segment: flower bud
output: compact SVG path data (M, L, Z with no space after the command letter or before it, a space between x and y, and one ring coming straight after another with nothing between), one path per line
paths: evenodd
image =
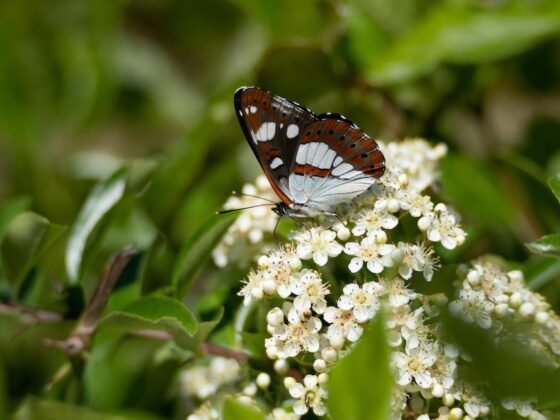
M295 384L296 384L296 380L292 377L286 377L284 380L284 386L287 388L289 388Z
M259 388L264 389L268 388L270 384L271 380L270 375L264 372L260 372L256 379L256 383Z
M257 389L257 385L256 387L255 383L252 382L246 386L245 387L243 390L243 394L247 395L248 396L252 396L256 395Z
M321 359L316 359L313 364L313 367L316 372L320 373L325 371L327 367L325 360Z
M455 403L455 399L453 395L452 394L446 393L443 397L442 401L446 406L450 407Z
M514 292L510 297L509 302L511 307L514 308L518 308L523 302L523 300L521 294L518 292Z
M337 232L337 236L339 240L344 241L348 240L350 237L350 230L346 227L341 227Z
M466 277L468 283L474 286L480 283L480 273L476 270L473 270L469 271Z
M437 384L432 387L432 391L431 392L433 396L437 398L441 398L444 394L444 390L442 386L439 384Z
M400 208L400 206L398 200L394 199L389 199L387 205L388 210L393 213L398 211Z
M458 407L452 408L449 413L449 419L452 420L459 420L463 418L463 411L461 408Z
M289 366L285 359L279 359L274 362L274 370L280 375L284 375L287 373Z
M328 378L329 378L327 373L320 373L318 376L318 383L321 384L326 384L328 382Z
M423 216L424 217L419 218L417 224L418 228L422 231L426 231L430 228L431 224L431 220L427 217Z
M544 324L548 321L549 317L549 315L548 313L543 311L538 311L535 317L535 321L539 324L543 325Z
M519 312L522 317L527 318L531 317L534 314L535 310L535 305L529 302L526 302L521 305L519 309Z
M325 347L321 352L322 359L324 360L328 363L333 363L337 360L338 356L337 352L334 348L330 347Z
M268 312L266 317L268 325L275 327L282 325L284 321L284 315L283 311L279 308L275 307Z
M269 259L268 256L264 255L261 255L258 259L258 266L260 269L264 269L268 267L269 263Z
M277 286L275 281L271 279L266 279L263 283L263 290L267 295L271 295L275 293Z

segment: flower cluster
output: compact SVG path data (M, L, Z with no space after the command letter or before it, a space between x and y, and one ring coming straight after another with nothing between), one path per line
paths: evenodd
M241 368L238 362L234 360L221 357L216 357L211 360L209 364L205 366L199 366L191 368L182 372L180 378L181 387L184 394L188 396L194 396L200 399L204 399L214 394L220 387L234 382L240 379L241 375Z
M465 242L466 234L459 225L457 214L445 204L436 202L424 191L438 178L438 161L446 154L444 145L433 146L418 138L397 143L379 144L387 160L387 170L372 193L340 206L337 217L329 217L301 226L289 236L291 243L272 250L263 249L256 268L249 273L239 293L246 306L266 308L264 347L268 358L274 361L275 375L283 377L284 403L270 412L269 419L296 419L312 411L317 416L326 415L327 383L331 367L359 341L368 323L382 310L385 314L388 343L392 351L391 363L395 376L394 419L404 415L422 419L471 419L489 416L491 405L478 385L460 376L460 368L470 357L449 341L437 319L441 306L449 301L444 295L428 296L416 292L418 282L431 281L441 265L433 244L438 243L444 248L453 249ZM542 298L525 287L519 271L504 272L490 263L476 260L471 269L460 271L457 299L449 302L449 311L484 329L492 327L500 317L510 315L539 324L538 335L552 353L560 353L560 322ZM536 419L541 414L528 402L507 399L502 406ZM286 376L288 365L296 366L300 376ZM241 231L234 226L231 235L239 235Z
M235 194L227 200L224 206L224 210L228 210L245 209L240 211L240 215L228 230L217 247L213 250L212 255L215 264L219 267L225 267L229 261L234 260L238 257L238 250L245 250L250 245L260 244L263 240L265 234L273 232L278 220L278 216L271 210L271 206L268 206L268 201L276 201L277 199L272 190L268 181L264 175L260 175L256 180L255 184L247 184L243 186L241 194Z

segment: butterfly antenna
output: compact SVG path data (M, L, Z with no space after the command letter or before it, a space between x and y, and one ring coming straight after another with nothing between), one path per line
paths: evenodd
M232 191L232 195L237 196L245 196L260 199L271 203L276 204L276 202L266 198L254 195L243 193L238 192L236 191Z
M270 206L275 205L275 203L273 204L261 204L244 207L240 208L223 210L222 211L218 211L214 214L218 215L225 214L233 212L240 211L248 209L257 208L255 207Z

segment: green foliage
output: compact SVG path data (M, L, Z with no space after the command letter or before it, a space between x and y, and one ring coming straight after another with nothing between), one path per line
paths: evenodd
M178 343L188 348L190 340L197 331L198 327L195 317L185 306L176 300L160 296L148 296L139 299L126 306L121 310L110 313L101 321L101 325L111 326L126 331L153 329L162 329L173 333Z
M7 227L1 247L2 264L6 277L16 290L34 265L45 251L64 231L65 227L56 225L51 223L45 218L32 212L24 212L16 216Z
M330 397L328 401L330 415L334 419L356 419L379 420L385 419L389 416L394 379L389 365L390 353L385 332L383 317L378 315L364 333L356 347L331 370L328 386L328 390Z
M262 420L265 418L258 408L251 405L246 404L240 401L233 398L227 398L223 404L222 413L222 419L227 420L245 419L250 420Z
M238 215L234 213L227 213L229 214L216 215L205 224L198 229L188 241L182 247L173 269L172 280L171 282L176 295L180 298L184 297L196 276L206 264L210 258L212 250L214 249L231 224Z

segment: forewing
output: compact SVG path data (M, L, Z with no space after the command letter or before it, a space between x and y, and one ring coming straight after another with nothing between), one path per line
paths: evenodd
M299 146L292 163L289 185L290 193L295 202L308 202L323 206L334 205L346 200L350 200L366 191L385 172L385 160L376 142L349 120L337 114L325 114L320 116L305 129L300 140Z
M300 105L256 87L242 87L236 91L234 98L235 109L239 121L246 138L277 195L287 204L291 204L292 200L289 196L288 181L291 164L304 128L313 122L316 117L310 110Z

